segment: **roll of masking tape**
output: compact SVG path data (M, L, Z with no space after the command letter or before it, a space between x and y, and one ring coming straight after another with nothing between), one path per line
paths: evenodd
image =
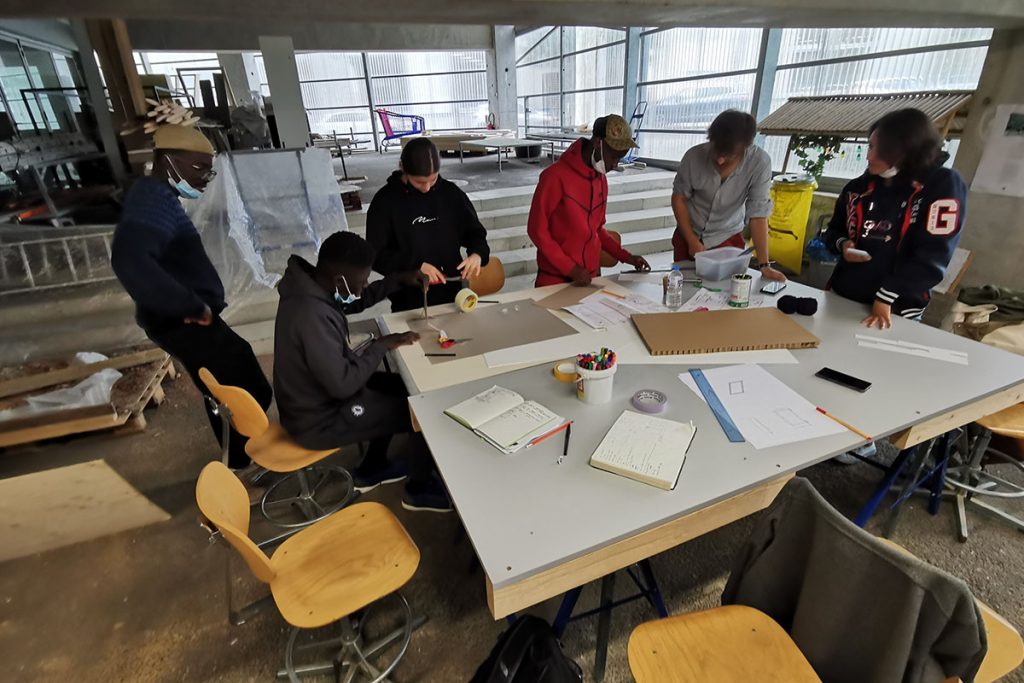
M557 380L563 382L575 382L577 378L576 366L574 362L561 362L552 367L552 373Z
M631 400L633 407L641 411L654 414L664 412L668 404L667 396L663 393L659 391L650 389L643 389L635 393Z
M461 312L468 312L474 309L478 301L478 295L470 289L463 289L458 292L454 302Z

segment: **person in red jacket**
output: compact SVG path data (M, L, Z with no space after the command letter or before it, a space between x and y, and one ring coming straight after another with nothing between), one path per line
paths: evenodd
M583 287L600 274L600 257L602 250L639 270L649 270L650 266L643 257L633 255L622 247L604 228L608 193L607 172L615 168L628 151L635 146L629 126L621 116L609 115L595 120L592 139L582 138L573 143L554 164L541 173L533 198L528 221L528 234L537 248L538 273L535 286L569 283Z

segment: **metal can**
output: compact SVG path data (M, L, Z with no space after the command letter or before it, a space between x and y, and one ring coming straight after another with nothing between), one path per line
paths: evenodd
M749 302L752 283L752 276L746 273L734 275L732 278L731 291L729 299L729 307L744 308L749 307Z

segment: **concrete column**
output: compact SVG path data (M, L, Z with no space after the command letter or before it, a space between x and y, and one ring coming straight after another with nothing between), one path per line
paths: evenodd
M228 84L230 92L231 105L238 106L252 104L253 100L252 92L260 92L260 84L255 65L254 53L217 53L217 57Z
M559 48L561 57L560 64L560 80L559 97L560 125L563 129L567 127L573 127L582 122L576 121L575 95L572 97L568 106L565 90L576 90L576 64L575 55L566 60L565 54L576 51L576 44L574 27L561 26L558 31L559 39Z
M301 93L292 38L287 36L259 36L259 42L267 75L271 101L277 129L282 146L286 148L304 147L309 144L309 129Z
M70 19L71 28L76 41L90 105L96 119L102 150L108 159L115 179L119 184L123 183L126 170L120 152L118 137L107 102L103 81L94 54L94 47L85 21L81 19Z
M495 114L497 128L512 129L518 136L518 120L514 26L493 26L494 46L487 56L487 71L489 111Z
M638 101L637 83L640 76L641 55L640 54L641 44L640 27L627 27L626 32L625 57L623 116L628 120L635 109Z
M975 252L975 260L965 275L964 283L969 285L988 284L1017 288L1024 287L1020 266L1020 256L1024 251L1024 198L1013 197L969 191L966 218L960 246ZM996 29L993 34L978 86L970 106L970 111L954 165L970 186L979 165L997 106L1001 104L1018 104L1024 102L1024 85L1020 65L1024 63L1024 29Z
M751 112L755 119L762 119L770 113L773 91L781 44L782 30L778 28L771 28L762 30L762 35L758 63L758 70L756 74L751 108Z

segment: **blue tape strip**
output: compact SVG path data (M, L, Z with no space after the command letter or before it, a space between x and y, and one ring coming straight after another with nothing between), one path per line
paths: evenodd
M739 443L746 441L743 436L729 415L727 411L701 370L697 368L688 370L730 442Z

